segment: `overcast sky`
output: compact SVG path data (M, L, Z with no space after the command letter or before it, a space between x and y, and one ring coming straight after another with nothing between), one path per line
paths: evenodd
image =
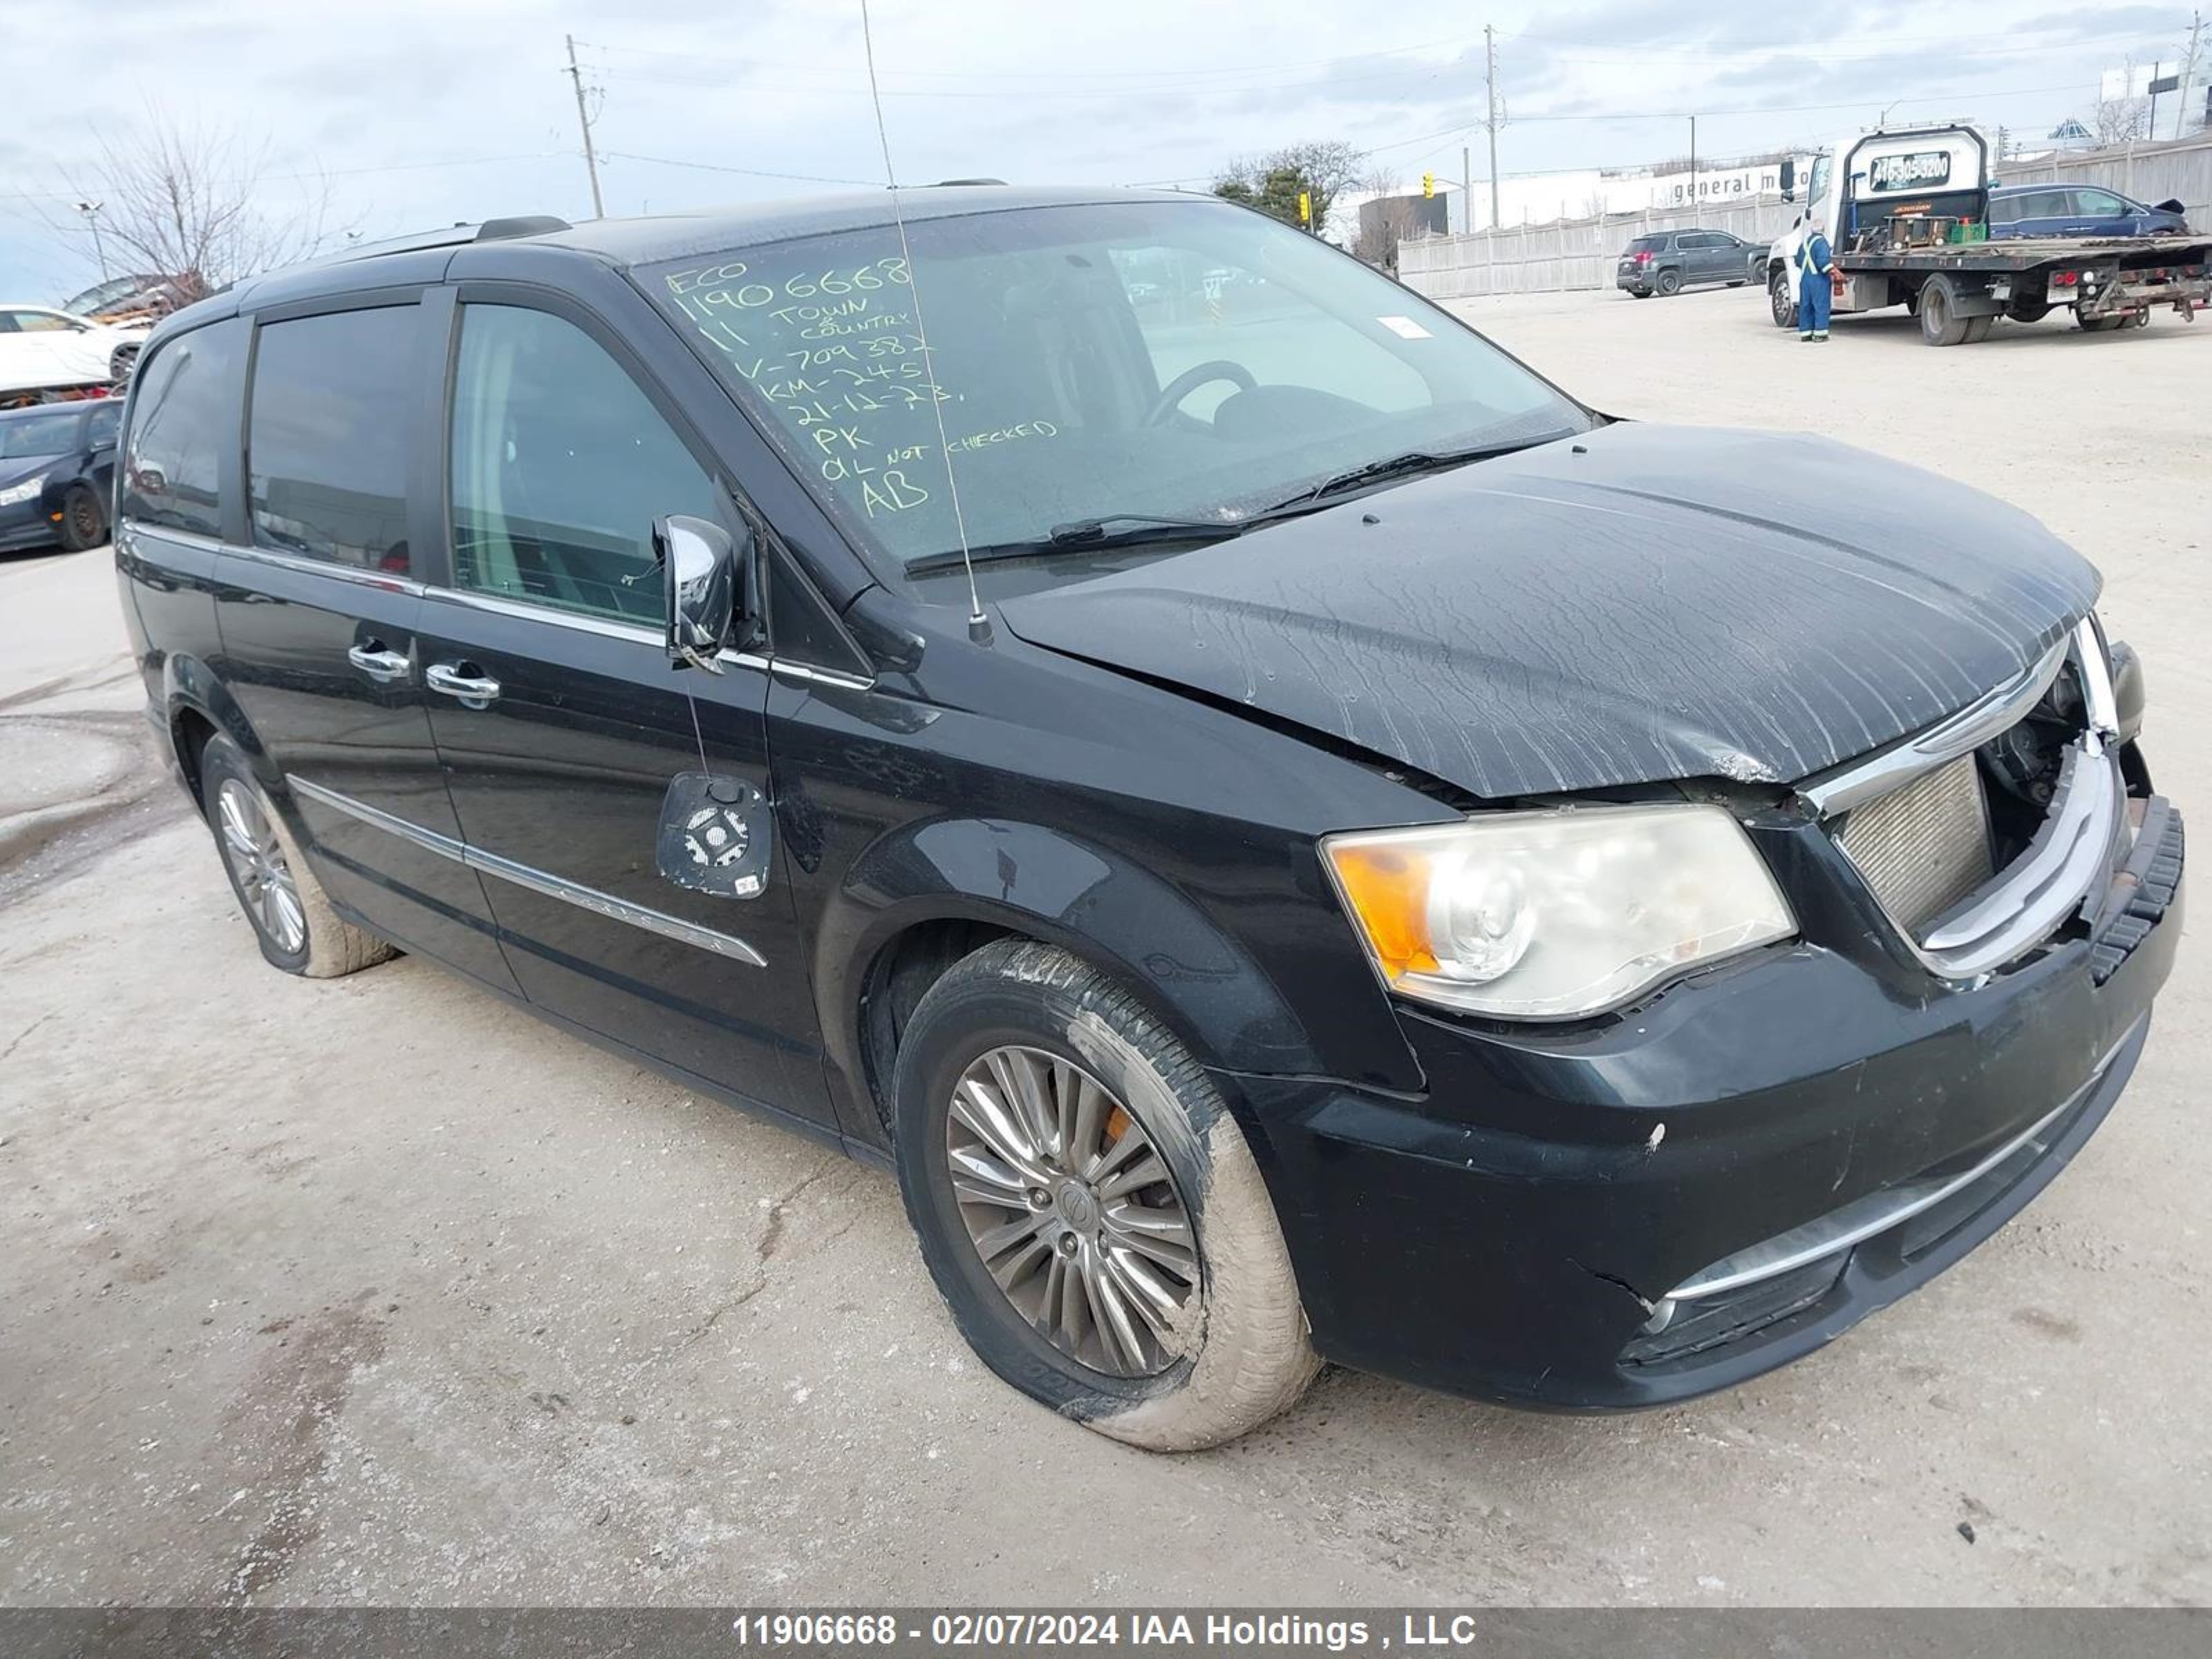
M1024 182L1204 182L1221 161L1297 139L1346 138L1407 183L1428 167L1455 181L1464 142L1483 176L1482 106L1483 21L1497 25L1499 81L1510 119L1498 138L1501 171L1528 173L1679 156L1697 111L1701 156L1814 143L1897 104L1899 116L1964 115L2038 137L2068 114L2089 118L2100 71L2129 58L2179 58L2189 25L2186 7L2145 4L1856 3L1823 9L1700 0L1501 4L1486 15L1459 0L1395 0L1388 7L1309 0L1209 6L1198 0L878 0L873 24L894 162L907 182L985 173ZM89 246L50 231L41 213L68 218L94 134L144 124L152 111L267 142L266 201L280 211L298 199L284 173L325 173L342 219L371 237L503 213L590 211L562 37L573 31L595 103L608 212L621 215L836 187L816 180L881 181L884 166L869 105L858 0L363 0L345 8L289 0L101 0L96 26L15 30L0 141L0 299L56 300L95 277Z

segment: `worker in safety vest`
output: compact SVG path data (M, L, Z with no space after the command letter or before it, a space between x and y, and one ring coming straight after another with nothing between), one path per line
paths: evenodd
M1809 223L1797 258L1799 284L1798 319L1802 340L1825 342L1828 339L1832 293L1832 258L1831 246L1816 221Z

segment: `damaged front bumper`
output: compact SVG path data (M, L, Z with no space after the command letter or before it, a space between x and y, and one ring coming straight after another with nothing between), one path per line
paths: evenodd
M2051 1182L2100 1123L2132 1073L2181 931L2181 819L2168 802L2140 797L2135 846L2081 927L2005 971L1961 987L1883 947L1851 916L1808 917L1805 939L1690 979L1618 1020L1572 1030L1489 1026L1400 1009L1429 1088L1416 1099L1310 1080L1228 1076L1259 1138L1318 1349L1328 1358L1380 1374L1516 1405L1572 1410L1653 1406L1737 1383L1812 1351L1971 1252Z

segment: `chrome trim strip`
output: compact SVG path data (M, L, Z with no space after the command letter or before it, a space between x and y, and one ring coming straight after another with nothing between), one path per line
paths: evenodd
M155 536L198 550L219 553L226 550L226 544L219 538L192 531L125 518L118 522L118 540L143 534Z
M457 862L466 862L466 851L464 843L299 776L287 773L285 781L293 793L311 799L406 841L423 849Z
M471 868L594 913L757 967L766 967L766 959L746 941L617 897L550 873L471 847L466 849L465 861Z
M433 586L423 590L428 598L457 603L466 607L525 620L548 623L577 631L655 645L665 644L663 631L641 624L596 617L482 592Z
M472 869L596 914L756 967L767 967L766 959L746 941L465 844L289 773L285 782L295 792Z
M482 611L557 625L605 636L665 647L665 631L643 625L590 616L480 592L433 586L422 590L428 598L452 601ZM864 678L726 647L717 654L720 661L750 669L771 672L790 678L858 690L873 689L873 678Z
M2081 633L2079 626L2052 646L2039 661L1947 719L1897 744L1800 785L1798 793L1825 817L1900 787L1914 777L1968 752L2014 724L2037 703L2054 680Z
M216 544L225 556L386 591L419 597L425 590L421 583L410 577L297 556L264 548L223 542Z
M2136 1034L2140 1021L2100 1059L2085 1083L2057 1107L1963 1172L1947 1177L1918 1179L1869 1194L1821 1218L1723 1259L1684 1281L1655 1305L1703 1299L1783 1275L1830 1255L1838 1255L1928 1210L1973 1182L2029 1144L2080 1103L2104 1079L2117 1054Z

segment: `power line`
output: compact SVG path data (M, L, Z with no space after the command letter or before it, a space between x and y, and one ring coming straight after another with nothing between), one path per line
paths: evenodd
M609 150L599 153L609 159L616 159L758 178L803 182L881 187L882 180L763 170L627 152Z

